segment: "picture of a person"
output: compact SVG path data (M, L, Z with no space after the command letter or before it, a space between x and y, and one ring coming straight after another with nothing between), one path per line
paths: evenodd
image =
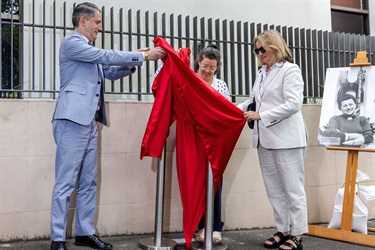
M327 125L323 126L320 130L321 135L327 137L334 138L337 140L331 140L332 144L347 146L359 147L365 144L373 142L373 129L370 124L369 118L363 116L357 115L358 105L354 96L350 94L342 94L344 95L339 95L337 100L338 108L343 114L331 117Z

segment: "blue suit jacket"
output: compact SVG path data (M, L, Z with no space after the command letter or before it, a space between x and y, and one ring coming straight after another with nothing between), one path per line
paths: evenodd
M60 61L60 76L61 82L60 87L60 91L53 116L53 119L66 119L82 125L87 125L91 123L97 110L99 101L100 105L98 121L107 126L107 122L104 99L104 78L115 80L134 73L135 69L133 66L139 66L143 64L144 57L142 52L133 52L109 50L100 49L89 45L87 41L78 31L74 30L72 34L65 36L61 44L59 57Z

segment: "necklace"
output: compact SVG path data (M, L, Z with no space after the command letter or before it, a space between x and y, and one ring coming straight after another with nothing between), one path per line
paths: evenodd
M274 63L271 67L267 67L266 70L266 75L268 75L272 70L274 66Z

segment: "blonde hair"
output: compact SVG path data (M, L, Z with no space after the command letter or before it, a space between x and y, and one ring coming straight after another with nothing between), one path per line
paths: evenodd
M274 63L287 61L290 62L293 60L293 56L291 51L288 47L285 41L279 32L275 30L266 30L254 37L254 47L257 42L259 42L263 46L266 51L272 51L273 55ZM259 65L263 65L264 64L260 57L258 57L257 56ZM252 52L256 55L255 51Z

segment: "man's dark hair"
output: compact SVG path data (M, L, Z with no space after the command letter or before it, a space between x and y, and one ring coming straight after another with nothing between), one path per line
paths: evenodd
M81 16L85 16L88 21L91 17L95 16L95 12L97 11L101 12L99 8L94 4L86 2L83 3L79 4L74 8L74 10L72 16L72 22L74 27L78 27L79 25L79 20Z

